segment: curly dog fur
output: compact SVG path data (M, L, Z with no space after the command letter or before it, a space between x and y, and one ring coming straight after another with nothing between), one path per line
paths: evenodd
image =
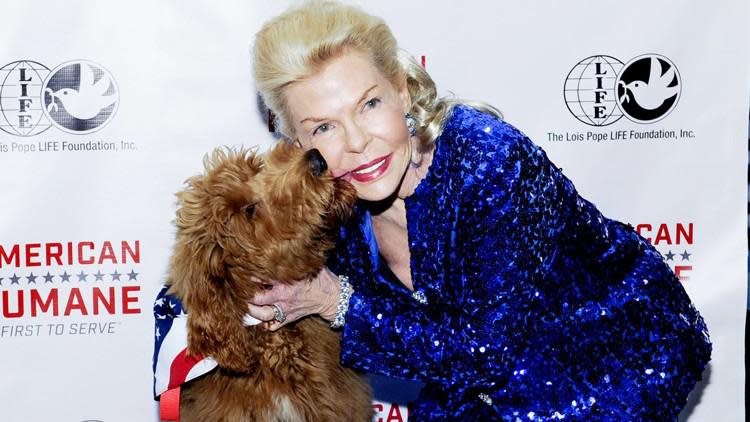
M177 232L175 248L170 265L170 293L180 298L188 313L188 352L197 356L209 356L217 361L219 368L185 385L182 390L180 407L181 421L366 421L372 418L371 390L363 377L339 364L340 338L318 317L309 317L288 325L275 333L258 326L244 326L248 301L265 286L250 279L274 279L289 283L315 275L325 264L326 254L334 245L337 227L349 216L356 197L352 186L311 163L312 154L282 143L262 157L253 151L216 150L204 160L205 173L188 179L186 189L178 193Z

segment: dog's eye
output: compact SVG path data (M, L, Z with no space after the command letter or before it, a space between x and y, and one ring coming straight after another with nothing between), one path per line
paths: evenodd
M245 212L246 217L251 218L254 216L255 212L256 204L250 204L243 207L244 214Z

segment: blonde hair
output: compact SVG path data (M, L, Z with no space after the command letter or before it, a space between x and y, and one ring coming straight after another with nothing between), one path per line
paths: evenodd
M254 75L258 89L267 107L280 118L282 130L293 131L288 106L284 94L284 88L291 84L316 74L330 59L335 58L351 48L368 55L376 67L395 87L399 87L405 79L412 103L410 112L416 117L418 123L416 136L420 139L419 150L428 150L442 131L446 119L456 104L466 104L502 118L500 111L487 104L444 97L438 97L435 83L423 67L411 56L398 48L397 42L383 19L366 13L360 8L331 1L312 0L289 10L266 23L256 35L254 47Z

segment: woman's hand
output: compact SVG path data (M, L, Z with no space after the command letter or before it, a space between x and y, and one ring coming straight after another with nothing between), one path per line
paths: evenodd
M264 283L271 284L272 288L257 294L248 306L249 312L255 318L266 322L265 326L273 332L287 324L309 315L320 315L324 320L332 321L335 317L337 304L339 296L340 284L337 277L325 266L316 276L308 280L301 280L290 284L286 284L273 280L263 280ZM275 320L275 310L273 305L281 309L285 317L284 323Z

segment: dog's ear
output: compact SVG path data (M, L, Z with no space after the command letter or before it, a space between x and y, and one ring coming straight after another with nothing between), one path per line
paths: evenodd
M177 212L177 237L170 265L170 293L179 297L188 314L188 351L194 355L208 356L216 360L221 367L240 372L246 372L250 369L244 356L248 356L245 347L248 342L248 329L244 326L243 319L247 311L245 300L234 294L227 265L227 252L221 244L221 222L217 222L217 213L211 209L211 195L201 188L201 179L195 178L190 181L191 188L177 194L180 207Z
M227 275L226 267L224 257L223 249L219 244L215 244L207 253L208 255L206 268L209 276L219 280L224 279Z
M181 299L188 314L188 351L193 355L212 357L221 367L238 372L248 372L250 363L246 359L249 333L243 322L247 307L246 303L231 293L231 285L226 278L228 274L224 269L224 252L219 244L195 249L196 244L190 245L182 241L173 256L171 276L172 291Z

